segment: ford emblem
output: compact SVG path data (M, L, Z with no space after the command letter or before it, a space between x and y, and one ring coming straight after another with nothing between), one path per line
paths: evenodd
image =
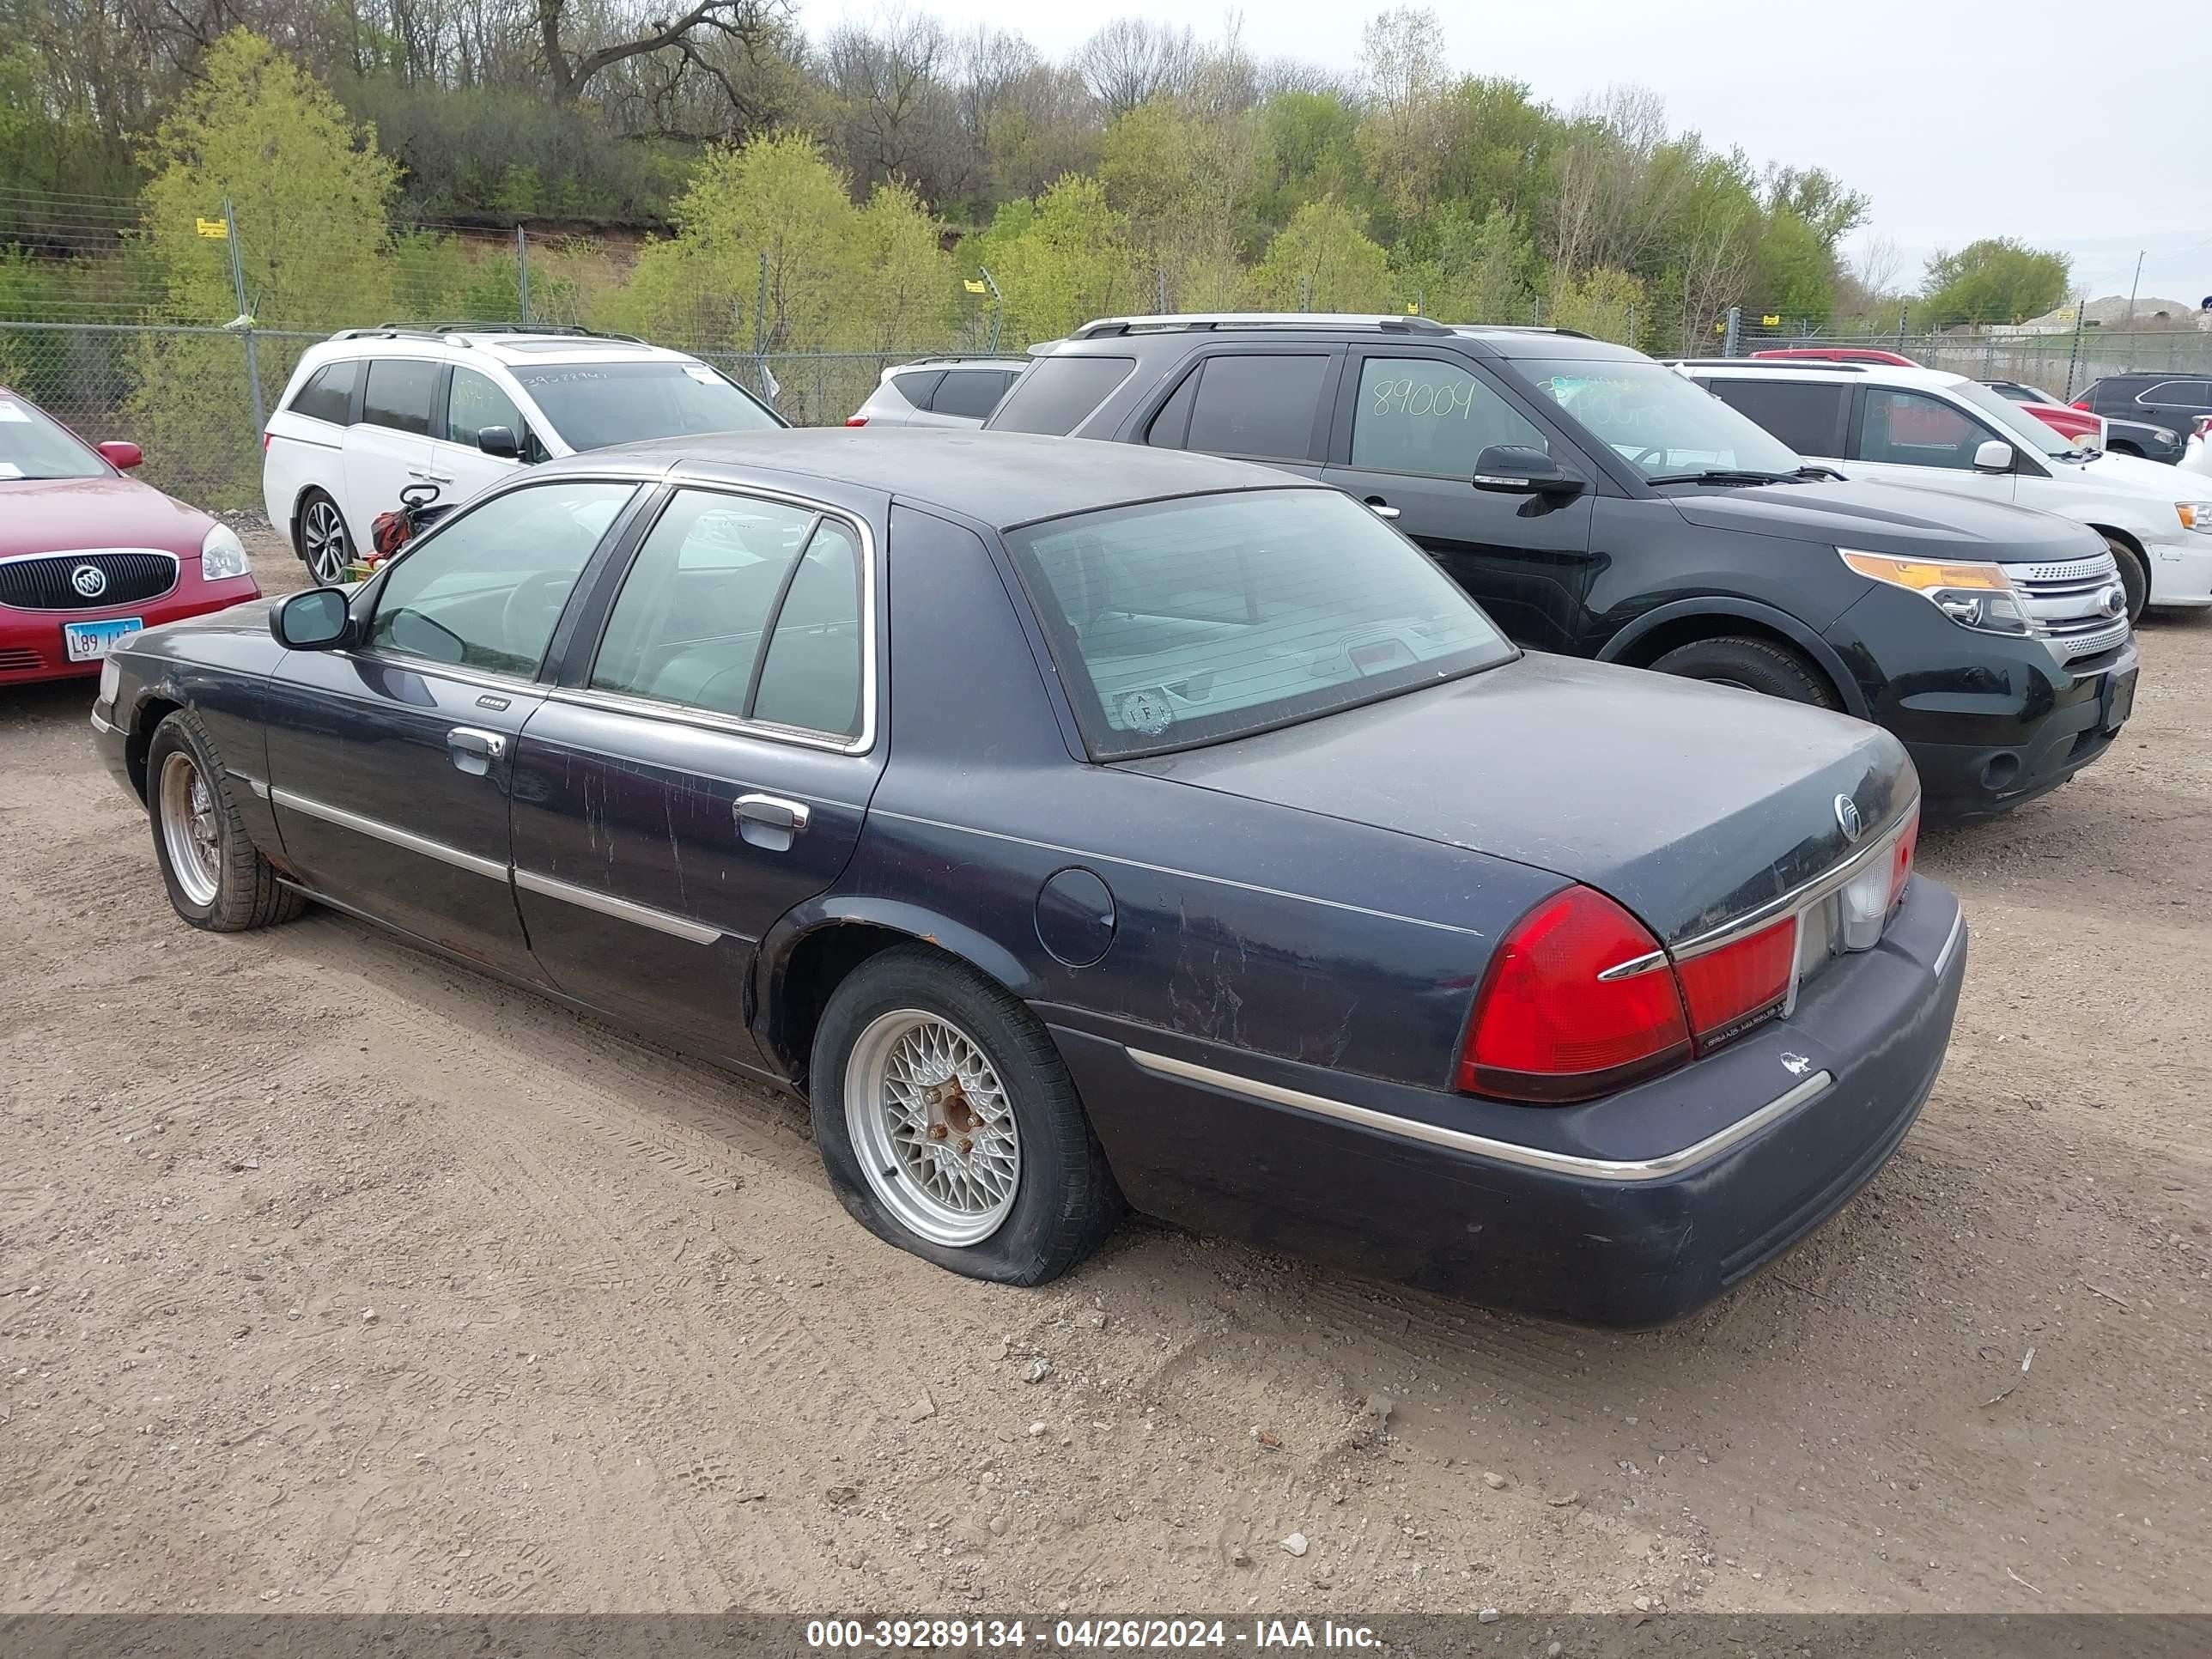
M1849 795L1838 794L1834 800L1834 811L1837 821L1847 842L1855 843L1863 834L1863 820L1858 808Z
M2105 615L2108 617L2117 618L2124 613L2126 607L2125 590L2117 585L2104 589L2100 597L2100 603Z

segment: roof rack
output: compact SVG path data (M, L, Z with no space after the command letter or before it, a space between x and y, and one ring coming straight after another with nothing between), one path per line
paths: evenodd
M574 337L610 340L641 345L648 343L639 337L627 334L607 333L573 325L544 325L503 322L458 321L431 323L386 322L374 326L340 330L330 337L336 340L371 337L447 338L473 334L535 337ZM455 343L466 346L469 341L457 338Z
M1584 331L1553 325L1495 324L1471 325L1484 332L1510 332L1548 335L1577 339L1591 339L1595 337Z
M1247 327L1368 327L1384 331L1438 337L1451 336L1455 331L1425 317L1382 313L1208 313L1142 315L1096 319L1075 330L1071 338L1091 339L1141 332Z
M1669 367L1753 367L1764 368L1864 374L1880 368L1900 368L1904 366L1850 361L1805 358L1784 358L1721 357L1668 358L1659 360Z

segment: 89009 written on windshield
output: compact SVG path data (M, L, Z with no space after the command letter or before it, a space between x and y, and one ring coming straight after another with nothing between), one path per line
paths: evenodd
M1551 374L1532 377L1534 386L1599 441L1656 482L1721 470L1793 478L1804 464L1799 456L1752 421L1674 371L1650 362L1590 362L1561 364Z

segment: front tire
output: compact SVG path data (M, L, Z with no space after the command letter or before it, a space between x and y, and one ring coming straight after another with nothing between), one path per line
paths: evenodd
M320 489L309 489L301 498L295 523L295 550L319 586L333 586L341 581L353 554L343 514L333 499Z
M2139 623L2148 602L2149 582L2148 571L2142 557L2132 546L2113 537L2106 536L2105 539L2115 562L2126 598L2126 617L2131 626Z
M1765 639L1747 636L1722 636L1692 642L1666 653L1650 665L1657 672L1723 684L1832 710L1841 708L1840 697L1818 667L1800 653Z
M204 727L190 711L179 710L162 720L149 746L147 793L155 853L170 901L179 916L194 927L215 932L243 931L291 920L305 907L301 895L279 884L273 867L253 844L237 814L229 780Z
M967 965L926 946L899 946L866 960L835 992L817 1030L811 1061L812 1125L830 1184L849 1212L881 1239L964 1276L1029 1286L1057 1278L1089 1255L1111 1230L1125 1206L1065 1066L1040 1023L1020 1002Z

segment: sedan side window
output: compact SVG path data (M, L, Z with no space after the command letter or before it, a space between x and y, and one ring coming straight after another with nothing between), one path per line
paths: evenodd
M626 483L577 481L533 486L499 495L446 525L395 562L378 599L369 645L379 651L504 674L534 677L583 566L636 487Z
M1465 479L1474 474L1478 455L1491 446L1515 446L1550 452L1547 438L1496 392L1463 368L1443 359L1369 357L1363 362L1352 439L1351 464L1354 468Z
M678 704L716 714L847 734L858 729L860 654L858 539L848 525L800 507L718 492L680 490L641 545L612 611L590 678L594 689Z
M1947 402L1917 392L1869 387L1865 398L1860 458L1867 462L1921 465L1965 471L1972 469L1977 448L1993 435L1989 429Z

